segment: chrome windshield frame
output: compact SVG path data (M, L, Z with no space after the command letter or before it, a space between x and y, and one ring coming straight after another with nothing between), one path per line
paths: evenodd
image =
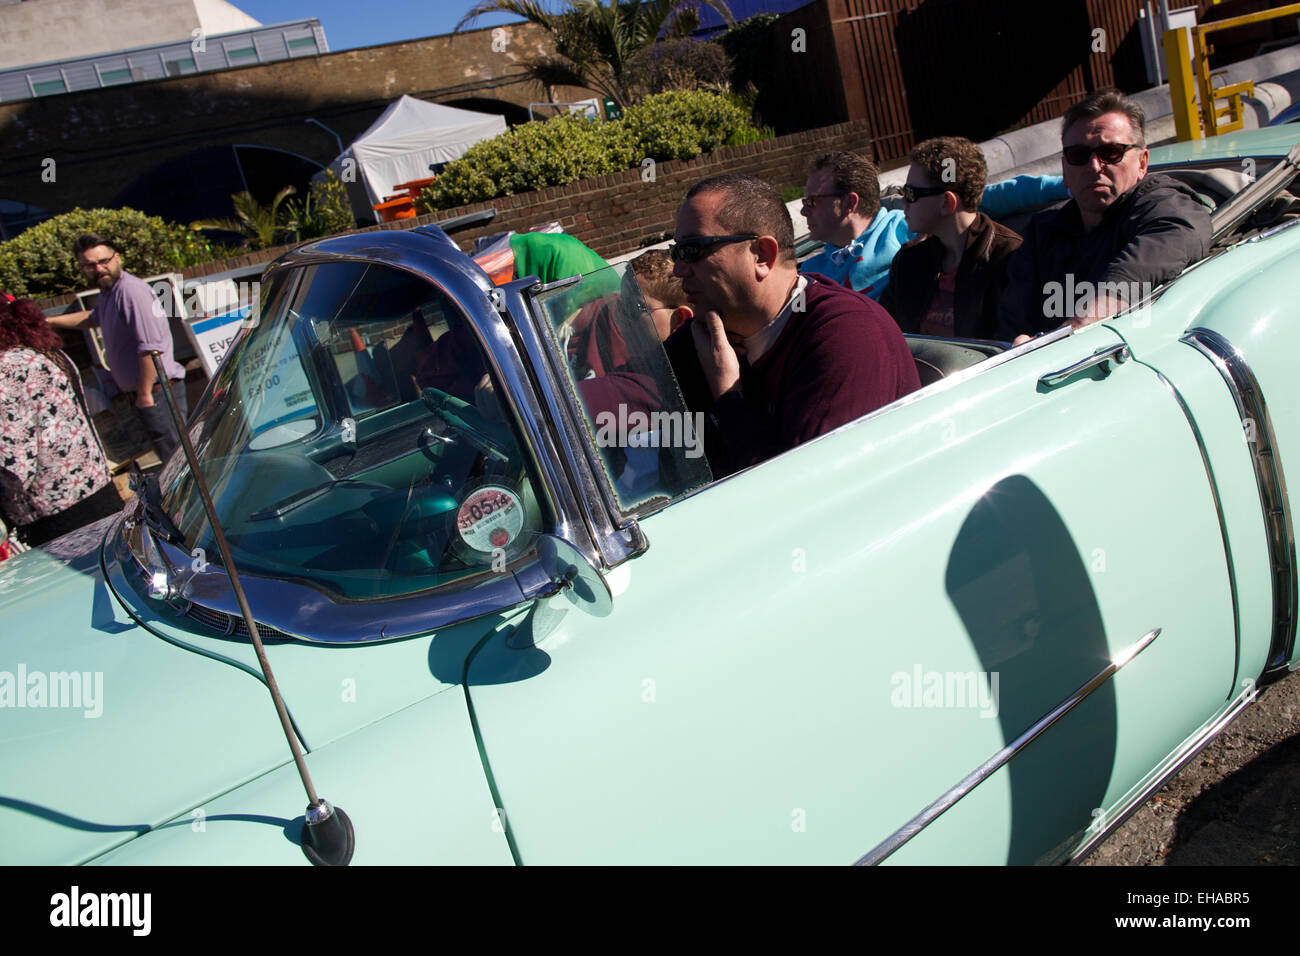
M463 313L502 392L497 396L508 416L513 416L544 513L543 532L566 540L598 568L634 552L611 545L621 541L640 540L638 535L614 536L582 498L590 494L590 475L584 480L571 426L550 394L545 394L546 372L531 365L533 354L521 354L514 335L529 343L529 329L512 330L506 316L526 315L517 287L537 283L532 278L502 292L440 229L425 227L417 230L362 233L321 240L291 250L271 265L265 276L327 263L354 262L386 266L418 276L454 301ZM510 573L487 572L425 591L375 601L350 601L334 597L307 582L243 574L257 616L289 637L315 643L359 643L399 639L425 633L437 627L507 609L553 591L554 583L542 570L535 547L511 563ZM174 597L200 607L228 614L235 613L234 599L223 571L214 567L176 576ZM176 546L162 545L173 567L188 568L192 557ZM114 556L128 563L132 553L121 535ZM140 581L139 569L128 577Z
M534 374L545 377L538 390L546 399L550 420L557 424L556 433L560 448L556 459L563 462L571 485L581 491L576 500L589 533L601 552L596 566L613 567L643 552L648 545L635 518L622 516L614 499L612 486L597 471L593 463L599 460L576 399L565 377L562 357L542 324L547 319L533 306L537 293L571 284L574 280L564 280L544 286L534 278L514 282L502 287L502 298Z

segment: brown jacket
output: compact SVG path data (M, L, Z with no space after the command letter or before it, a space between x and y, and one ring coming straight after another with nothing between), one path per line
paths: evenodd
M966 248L958 267L954 296L954 336L961 338L991 339L995 337L999 303L1008 259L1023 242L1019 235L980 212L966 234ZM880 301L905 333L918 333L937 291L944 251L941 241L935 236L920 236L903 245L892 262L889 283Z

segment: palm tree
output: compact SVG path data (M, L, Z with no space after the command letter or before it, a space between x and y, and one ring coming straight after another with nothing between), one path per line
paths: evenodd
M248 240L253 249L269 248L280 240L289 238L286 234L291 228L280 208L283 202L297 190L290 184L280 190L269 205L264 206L247 191L232 195L236 215L235 219L195 221L190 224L190 228L195 230L212 229L243 234Z
M457 23L456 32L488 13L505 13L539 25L550 34L558 56L538 58L524 65L528 72L549 90L558 85L585 87L600 92L625 110L635 99L626 81L628 65L636 54L654 44L661 34L674 38L687 36L699 27L698 6L702 4L718 12L729 25L735 22L724 0L607 0L561 0L568 9L552 13L538 0L482 0Z

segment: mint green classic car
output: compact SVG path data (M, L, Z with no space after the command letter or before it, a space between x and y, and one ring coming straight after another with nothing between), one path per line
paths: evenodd
M0 843L5 863L1040 863L1079 859L1276 678L1297 667L1298 574L1285 471L1300 466L1300 385L1289 368L1300 351L1300 210L1290 192L1300 171L1295 126L1152 151L1152 166L1191 183L1215 210L1212 254L1122 316L1020 345L910 338L924 386L904 399L762 464L716 480L634 282L619 269L544 285L527 278L498 288L436 227L319 240L283 256L264 277L260 309L214 378L188 424L200 474L178 453L117 517L0 564ZM298 760L275 724L278 705ZM613 375L626 401L607 401Z

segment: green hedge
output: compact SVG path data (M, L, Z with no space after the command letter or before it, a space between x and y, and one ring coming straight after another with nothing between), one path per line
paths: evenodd
M463 157L448 164L440 178L423 192L417 204L422 213L566 183L635 167L646 157L657 160L688 159L733 141L752 142L764 134L749 127L747 111L733 97L700 91L668 92L646 97L639 105L629 108L620 121L595 122L572 115L525 123L470 148Z
M627 110L621 123L634 136L639 157L649 157L657 160L688 159L720 147L734 134L748 126L749 114L729 96L697 91L689 92L673 91L647 97L638 105Z
M634 164L635 144L620 123L595 123L577 116L566 115L523 124L493 138L474 145L459 159L449 163L441 175L420 197L420 204L425 211L447 208L484 199L524 192L621 170Z
M130 209L76 209L31 227L13 239L0 244L0 288L14 295L35 298L48 297L88 288L78 269L72 250L75 240L84 233L96 233L113 241L122 254L124 270L141 276L182 269L188 266L224 256L225 248L215 248L185 227Z

